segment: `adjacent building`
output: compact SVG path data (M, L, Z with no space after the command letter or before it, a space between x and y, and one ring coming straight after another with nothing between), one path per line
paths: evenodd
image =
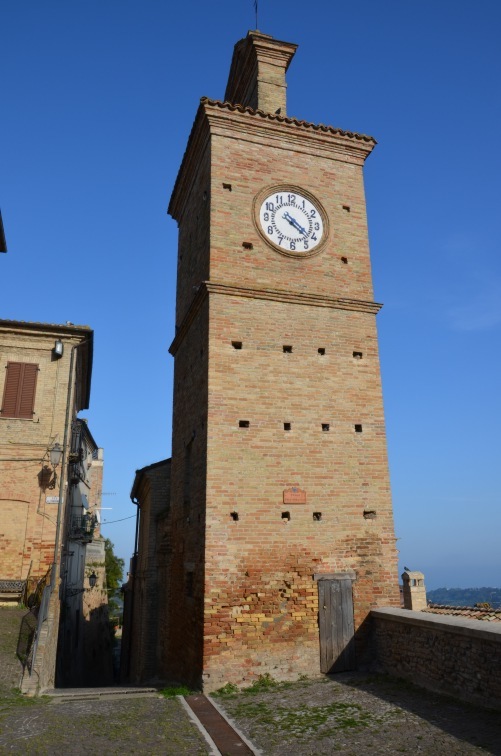
M127 582L123 587L124 603L124 622L122 640L121 676L126 681L137 683L165 679L166 660L165 633L168 623L170 600L168 593L169 577L168 568L171 551L170 528L170 480L171 460L163 460L136 471L130 499L137 506L136 541Z
M78 649L80 641L75 639L83 614L78 622L68 621L68 616L82 610L74 604L81 602L86 585L85 545L93 540L100 504L102 468L102 456L85 423L77 418L78 413L89 406L92 367L93 331L87 326L66 325L0 320L0 477L2 484L0 495L0 589L7 588L16 599L23 598L38 616L38 627L31 646L27 648L23 690L32 692L55 685L60 616L65 639Z

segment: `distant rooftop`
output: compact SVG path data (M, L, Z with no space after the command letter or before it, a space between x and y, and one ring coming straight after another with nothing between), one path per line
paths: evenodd
M477 619L482 621L495 622L501 622L501 609L490 608L481 606L470 607L458 606L450 606L434 604L429 604L427 608L423 612L461 617L468 619Z

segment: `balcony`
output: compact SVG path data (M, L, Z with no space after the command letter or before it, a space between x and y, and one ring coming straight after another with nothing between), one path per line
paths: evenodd
M96 515L86 514L84 515L74 516L72 519L69 538L73 540L77 540L83 543L91 543L93 538L94 531L97 523Z

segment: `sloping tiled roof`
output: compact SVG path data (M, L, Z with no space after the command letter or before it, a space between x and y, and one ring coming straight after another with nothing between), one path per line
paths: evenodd
M290 124L320 132L335 134L360 141L376 143L376 141L373 137L322 124L317 124L278 114L274 114L268 113L262 110L255 110L249 107L224 101L214 100L207 97L201 97L201 103L229 110L233 112L247 113L251 115L259 116L265 119Z
M62 324L54 323L47 323L39 321L29 321L6 319L0 319L0 326L5 327L18 327L34 328L38 330L44 329L48 330L55 329L63 329L69 331L79 330L92 331L89 325L79 325L71 323Z
M492 622L501 622L501 609L497 609L480 607L472 607L452 606L429 604L427 608L422 611L430 613L463 617L467 619L475 619Z

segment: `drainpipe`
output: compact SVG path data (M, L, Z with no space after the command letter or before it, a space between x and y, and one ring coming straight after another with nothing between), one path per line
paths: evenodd
M134 603L134 596L136 585L137 562L138 554L138 539L139 531L140 509L140 504L138 500L131 495L131 502L137 506L134 551L132 563L132 587L130 600L129 617L129 626L127 650L127 678L130 682L130 667L132 643Z
M61 472L59 490L59 499L57 517L55 547L53 567L51 577L51 593L53 593L56 586L56 571L59 555L59 545L62 522L64 486L67 476L66 466L69 428L70 426L71 402L73 391L73 386L75 353L79 345L74 345L71 349L68 387L65 418L63 446L63 452L61 464Z

